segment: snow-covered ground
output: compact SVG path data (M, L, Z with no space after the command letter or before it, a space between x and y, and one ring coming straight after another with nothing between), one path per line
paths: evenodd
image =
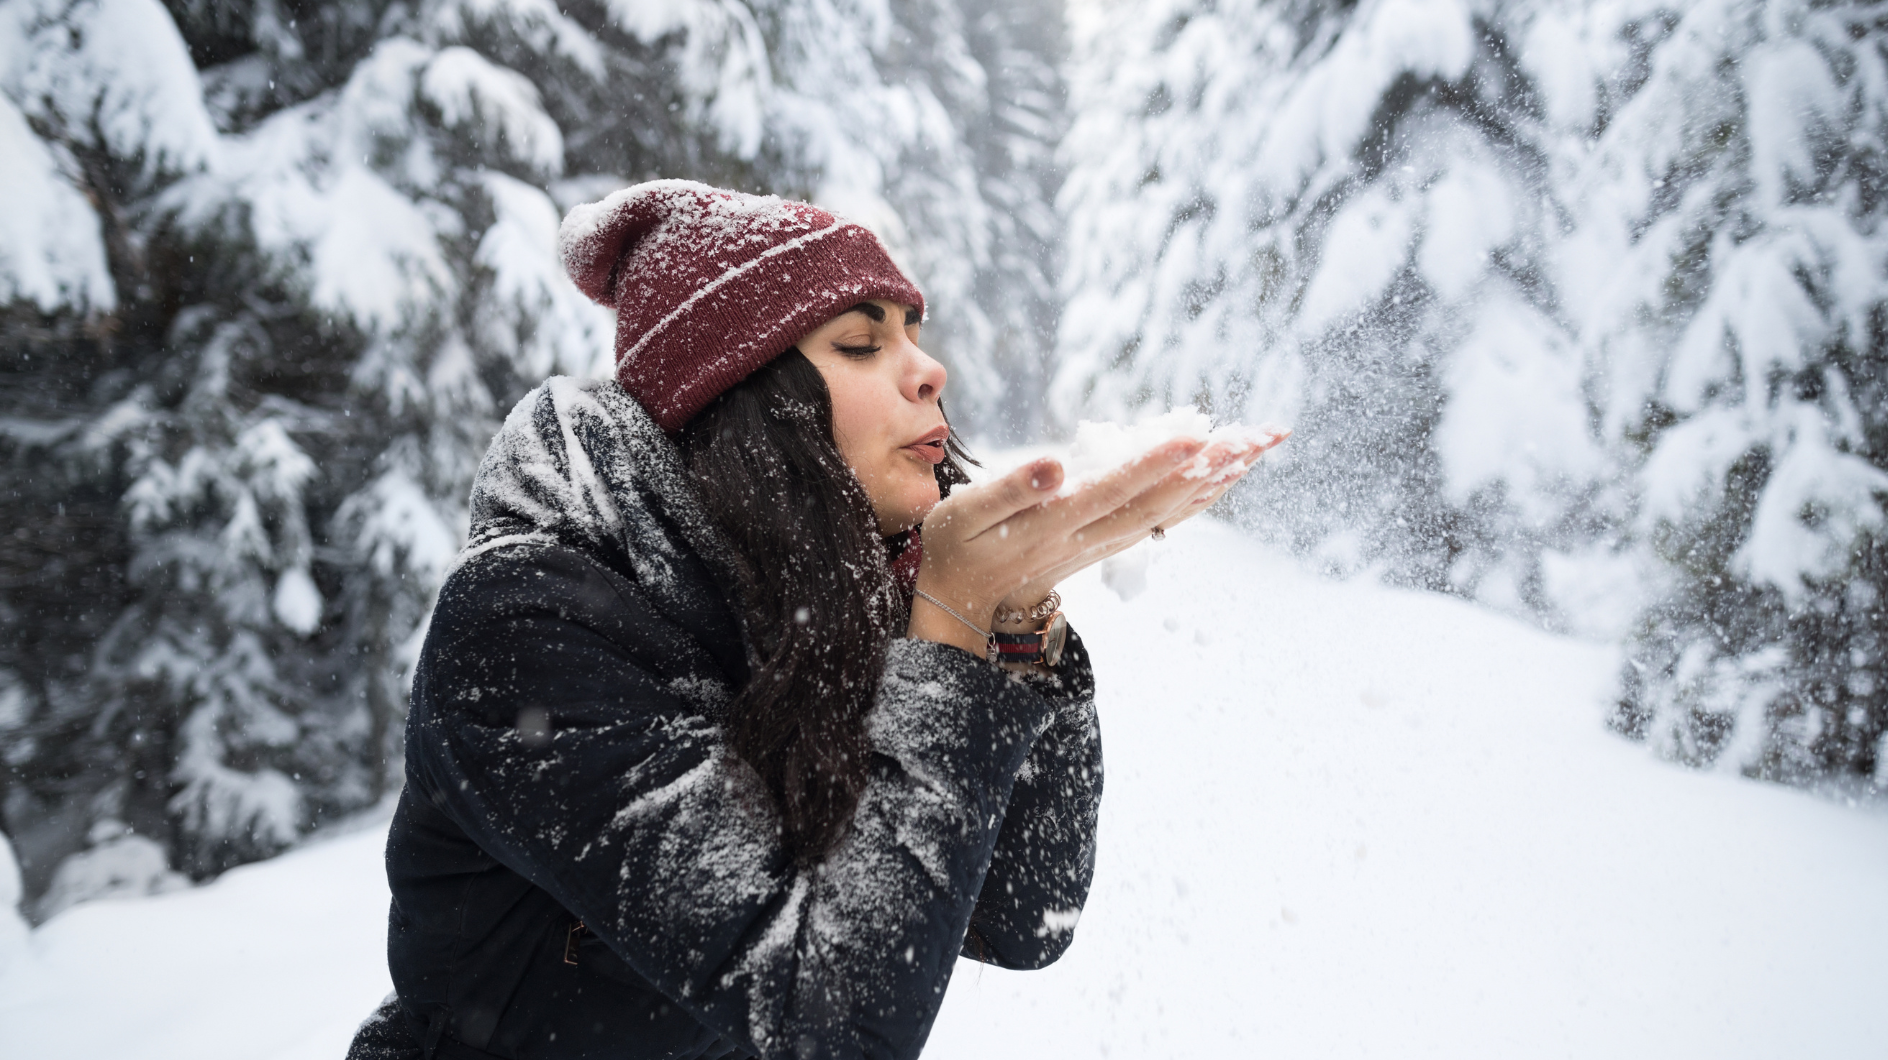
M1661 763L1600 725L1616 656L1445 598L1314 579L1224 527L1196 520L1156 546L1145 591L1125 601L1092 572L1064 589L1069 611L1096 655L1109 771L1096 884L1073 949L1056 967L1026 975L961 964L926 1056L983 1060L1062 1057L1798 1057L1879 1055L1888 952L1888 813ZM321 840L193 891L76 906L36 931L0 968L0 1057L43 1058L339 1059L355 1024L386 991L380 828Z

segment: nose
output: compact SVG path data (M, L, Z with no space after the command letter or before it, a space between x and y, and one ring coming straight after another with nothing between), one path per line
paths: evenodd
M908 400L919 403L931 403L937 400L947 380L948 373L944 366L913 343L906 340L907 351L905 372L901 384L901 392Z

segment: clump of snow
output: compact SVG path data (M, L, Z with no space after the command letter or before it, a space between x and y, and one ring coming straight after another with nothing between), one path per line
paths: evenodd
M610 311L592 302L573 287L559 262L557 244L560 219L556 205L544 191L498 172L483 173L484 188L493 205L494 219L479 243L474 260L492 273L491 297L480 300L475 319L485 341L495 348L512 350L523 374L534 379L558 372L575 375L608 376L612 367L614 319Z
M440 237L456 234L456 220L436 202L410 197L399 186L435 187L445 179L441 160L426 151L405 151L384 172L374 159L378 147L413 135L409 104L434 55L416 41L395 37L381 42L352 72L341 90L277 112L244 134L222 140L220 165L171 191L166 198L189 223L206 226L224 217L232 202L244 203L249 231L264 249L281 260L302 263L299 278L317 307L345 314L363 326L387 331L458 292L461 279L441 252ZM516 150L529 135L533 155L541 160L545 133L513 109L489 114L488 97L460 76L434 78L439 99L469 108L495 123L502 117L518 129L506 142ZM392 383L364 377L359 381L397 390Z
M1888 474L1862 457L1837 450L1822 437L1821 425L1809 414L1795 445L1784 451L1754 511L1749 534L1732 560L1754 583L1774 585L1788 601L1801 605L1813 580L1841 576L1851 561L1851 551L1864 533L1879 533L1888 519L1880 499L1888 493Z
M45 895L37 902L40 915L47 918L79 903L102 898L159 894L188 886L187 878L172 870L163 847L150 838L130 832L121 822L107 819L95 823L90 832L92 847L61 862Z
M1554 517L1562 506L1554 491L1561 482L1594 480L1606 469L1605 456L1587 428L1588 409L1581 390L1582 365L1577 349L1555 329L1550 319L1520 299L1505 295L1488 297L1477 322L1444 371L1450 394L1432 439L1444 469L1447 495L1465 505L1475 491L1504 483L1524 516L1542 523Z
M429 584L436 584L458 551L461 533L443 519L419 483L402 471L394 470L384 474L342 510L341 522L357 528L353 544L356 551L380 572L411 571L429 579Z
M605 49L588 28L565 13L554 0L459 0L455 3L432 7L427 14L432 28L441 39L460 40L472 38L492 20L505 24L537 53L569 61L591 79L602 81L609 73Z
M1209 416L1191 407L1182 407L1129 424L1100 421L1080 421L1071 444L1061 457L1065 478L1056 496L1068 496L1168 441L1181 438L1235 445L1254 443L1268 446L1289 435L1289 429L1232 424L1215 426ZM1246 471L1256 459L1237 461L1215 474L1214 482L1226 481ZM1202 452L1185 469L1189 477L1205 477L1211 466Z
M1616 641L1629 633L1645 586L1656 578L1643 557L1633 551L1600 544L1567 551L1547 550L1541 556L1542 591L1560 612L1561 622L1569 632L1599 640Z
M66 180L54 155L32 132L20 110L0 94L0 201L9 204L0 213L0 300L30 299L47 312L69 303L109 311L115 304L115 293L107 268L98 219L81 193Z
M447 127L465 126L496 133L512 157L543 173L555 175L563 170L564 142L560 127L543 111L537 88L526 76L491 62L469 47L451 46L434 56L419 79L421 95L438 108Z
M294 567L282 573L278 578L272 602L273 613L284 626L304 636L310 634L318 627L323 607L322 595L305 567Z
M177 26L159 0L82 0L67 7L38 0L16 3L1 33L27 32L0 46L0 60L13 68L0 70L0 87L26 107L28 114L76 141L140 163L147 178L161 172L185 172L213 163L219 150L218 136L203 101L196 69Z
M1101 562L1100 578L1123 601L1133 600L1147 589L1151 553L1146 549L1132 548L1122 553L1109 557Z
M14 671L0 666L0 733L19 727L28 719L31 692Z
M677 3L672 0L616 0L608 6L618 27L650 43L679 33L683 43L675 64L694 120L705 121L717 130L723 147L742 157L752 157L759 149L775 89L768 43L753 11L746 4L701 2ZM830 49L842 53L851 40L827 41ZM793 22L808 19L799 13Z
M1307 339L1345 318L1351 318L1381 294L1403 267L1414 228L1407 212L1382 191L1371 191L1358 195L1337 214L1330 223L1320 265L1308 284L1297 323Z

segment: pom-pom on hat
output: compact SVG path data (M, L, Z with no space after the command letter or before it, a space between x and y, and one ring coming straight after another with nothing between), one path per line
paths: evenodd
M589 297L616 310L615 366L618 383L642 404L662 430L673 433L719 395L788 349L804 335L859 302L882 298L924 309L922 295L896 266L873 233L808 204L720 189L691 181L661 180L636 185L570 211L559 230L560 254L569 276Z

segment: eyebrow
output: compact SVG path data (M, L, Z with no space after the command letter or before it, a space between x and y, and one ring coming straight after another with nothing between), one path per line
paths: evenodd
M862 302L851 307L845 312L860 312L875 322L881 323L886 320L886 313L881 307L869 302ZM907 327L921 323L921 314L917 308L907 308L904 323Z

